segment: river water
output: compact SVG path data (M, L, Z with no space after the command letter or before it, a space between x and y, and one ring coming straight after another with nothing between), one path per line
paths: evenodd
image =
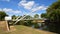
M44 23L38 23L39 27L38 29L43 30L45 28L47 28L47 25L46 27ZM32 25L32 28L36 27L34 26L36 25Z

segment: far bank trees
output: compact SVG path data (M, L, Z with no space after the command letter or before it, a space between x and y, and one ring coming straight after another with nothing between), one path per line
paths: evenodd
M54 2L51 6L47 7L49 8L47 9L45 14L41 14L42 17L48 19L49 19L49 21L47 25L48 26L48 30L54 32L59 33L60 34L60 1L56 1L58 2Z
M3 11L0 11L0 21L4 20L5 16L9 16Z

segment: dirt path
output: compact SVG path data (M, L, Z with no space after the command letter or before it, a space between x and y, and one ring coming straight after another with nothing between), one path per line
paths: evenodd
M13 26L10 26L10 31L15 31L17 29Z
M8 25L7 21L0 21L0 28L5 31L9 31Z

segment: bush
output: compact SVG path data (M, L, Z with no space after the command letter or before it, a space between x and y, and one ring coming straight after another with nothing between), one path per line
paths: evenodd
M40 28L40 27L36 22L34 25L34 28Z
M28 20L23 24L27 26L32 26L33 24L31 20Z

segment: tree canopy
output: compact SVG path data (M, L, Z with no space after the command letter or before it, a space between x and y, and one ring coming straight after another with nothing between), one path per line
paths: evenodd
M34 18L39 18L39 16L40 15L36 14L35 13Z
M7 16L8 16L4 11L0 11L0 20L4 20L4 17Z
M16 16L14 15L12 15L12 19L16 19Z
M58 2L55 2L51 5L47 8L49 9L46 9L46 13L45 14L41 14L42 17L43 15L43 17L50 20L50 24L47 25L50 31L51 31L55 32L60 33L60 26L59 28L60 24L59 21L60 23L60 1L56 1ZM46 18L46 17L47 17L48 18Z
M24 18L27 19L31 19L32 17L33 16L28 15Z

